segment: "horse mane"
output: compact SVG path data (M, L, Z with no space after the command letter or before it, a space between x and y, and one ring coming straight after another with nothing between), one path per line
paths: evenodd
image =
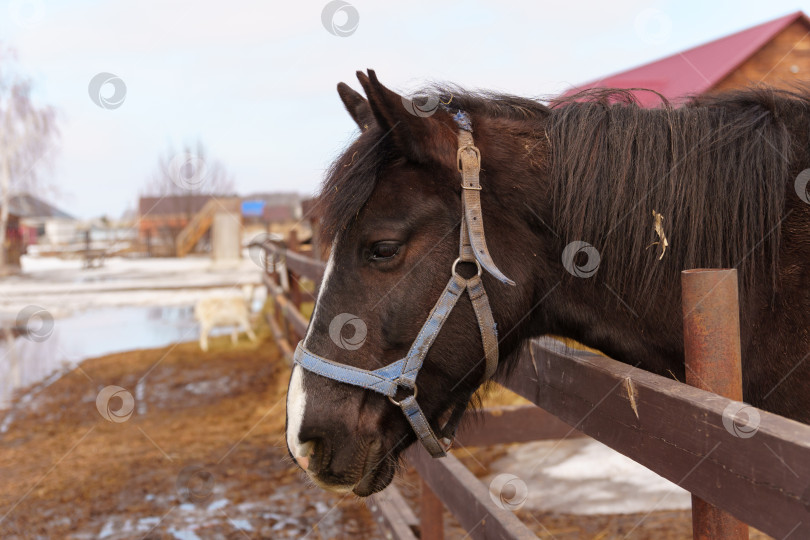
M797 107L810 109L810 95L804 87L791 91L762 87L695 97L676 107L661 96L661 104L651 109L639 106L630 90L596 89L542 103L531 99L503 94L469 92L454 86L433 86L420 94L437 95L450 109L462 109L474 116L503 118L526 123L546 136L549 146L550 200L554 216L552 226L562 246L575 240L588 242L598 250L602 260L597 276L623 299L634 304L651 294L651 288L672 292L682 269L705 267L738 267L743 291L758 279L768 278L776 288L780 232L786 189L795 152L787 124ZM373 124L333 163L320 192L322 230L329 238L349 226L370 196L382 168L391 157L385 134ZM653 211L663 216L663 229L670 244L660 261L654 224Z
M600 280L616 288L619 296L637 306L652 293L677 294L680 270L694 268L738 268L742 295L757 282L777 288L780 226L795 151L787 122L798 110L810 107L809 93L757 87L718 94L694 97L678 108L663 99L656 108L641 108L628 91L597 90L554 101L544 123L551 148L552 201L555 226L566 244L578 240L592 244L601 253ZM670 244L661 259L655 230L653 211L663 216L662 226ZM645 311L654 307L648 300L638 309Z

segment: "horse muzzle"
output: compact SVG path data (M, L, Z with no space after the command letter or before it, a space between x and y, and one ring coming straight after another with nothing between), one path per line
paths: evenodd
M304 433L304 439L299 449L308 453L304 456L293 456L296 462L316 485L326 490L341 493L351 492L363 498L386 488L393 478L396 460L391 451L387 451L379 439L356 439L347 443L340 436L310 438Z

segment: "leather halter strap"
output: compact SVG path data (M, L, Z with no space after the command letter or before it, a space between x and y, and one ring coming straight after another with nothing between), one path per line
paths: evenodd
M494 277L503 283L514 286L515 282L504 275L497 267L491 257L485 240L480 195L481 187L479 178L481 159L480 151L474 145L471 124L468 129L461 128L458 135L459 145L457 153L458 166L462 176L462 198L464 217L462 224L460 258L464 261L471 261L475 258L484 269ZM457 124L463 127L462 121L457 120ZM455 116L467 114L461 111Z
M462 177L462 213L459 255L451 270L451 277L405 357L376 370L367 370L335 362L317 355L306 349L302 341L297 345L293 361L304 369L330 379L371 390L387 396L392 403L400 407L421 442L433 457L445 457L467 404L453 408L449 420L439 431L440 441L418 403L416 379L429 350L461 295L467 290L480 330L486 363L481 383L489 379L496 371L498 364L498 348L497 329L481 276L482 268L504 283L514 285L513 281L502 274L492 260L485 242L480 200L480 151L474 146L470 118L465 112L459 111L453 117L459 127L459 148L457 156ZM477 265L479 273L468 279L455 272L458 262L471 262ZM396 402L396 395L399 388L411 390L412 394Z

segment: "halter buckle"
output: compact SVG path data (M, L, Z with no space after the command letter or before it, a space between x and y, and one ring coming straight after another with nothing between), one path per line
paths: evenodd
M481 160L481 154L479 149L475 145L470 144L459 147L457 151L457 166L459 172L463 172L463 168L461 159L462 153L467 150L472 151L475 155L477 162L478 167L480 168Z

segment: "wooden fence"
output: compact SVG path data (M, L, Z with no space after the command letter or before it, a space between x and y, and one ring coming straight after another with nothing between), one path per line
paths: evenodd
M551 338L534 339L505 386L538 406L510 407L484 411L484 419L471 429L462 430L457 445L473 446L590 436L691 492L694 496L778 539L810 539L810 426L748 406L748 413L759 418L754 432L737 432L728 411L740 409L743 404L596 354L571 349ZM515 539L536 537L511 511L496 503L486 487L452 455L442 459L433 459L417 444L405 454L423 481L418 518L394 485L366 501L387 538L433 540L442 538L442 506L446 507L473 539ZM325 263L300 249L295 235L287 243L268 241L256 247L266 254L264 281L274 308L267 320L284 355L291 360L295 344L306 334L307 320L301 313L301 303L314 301L314 294L306 294L301 285L304 278L317 286L323 275ZM696 525L695 538L738 538L729 534L700 532Z

